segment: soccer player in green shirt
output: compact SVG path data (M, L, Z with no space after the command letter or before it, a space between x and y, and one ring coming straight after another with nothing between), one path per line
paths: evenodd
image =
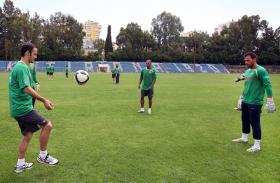
M47 68L47 72L48 78L52 80L53 78L54 70L54 66L52 65L48 65Z
M118 65L116 65L116 67L114 71L115 71L116 83L117 84L119 84L120 73L120 69Z
M47 76L50 80L50 65L47 65L46 70Z
M52 123L39 114L32 106L32 97L42 102L47 110L53 110L53 104L48 100L39 95L33 88L34 84L30 71L28 67L30 63L34 62L37 55L37 50L33 44L29 43L24 43L21 48L21 60L17 62L10 74L9 79L9 99L11 116L17 121L23 137L19 145L18 159L17 164L15 168L15 172L19 173L27 169L31 169L33 164L25 162L25 154L27 150L29 142L32 139L33 133L37 131L41 128L41 133L39 138L40 144L40 151L36 160L41 163L54 166L58 163L58 160L49 155L47 151L47 146L49 138L52 128Z
M116 70L114 67L111 71L112 73L113 84L115 82L116 72L115 74Z
M157 77L155 69L152 68L152 62L149 58L146 62L146 68L142 69L138 85L139 90L142 82L141 93L141 97L140 101L141 107L139 111L137 112L142 113L144 113L144 97L147 96L148 96L149 101L149 105L148 114L151 114L152 110L151 111L152 105L152 100L154 92L154 86L156 82Z
M243 92L243 98L241 106L242 114L242 134L241 138L235 139L234 138L233 142L242 143L248 143L248 135L250 132L250 124L252 127L254 141L254 145L246 150L249 152L258 152L261 148L261 131L260 118L261 110L263 103L263 98L266 91L267 97L267 108L268 112L273 112L276 110L274 102L272 96L272 89L268 73L265 68L257 64L257 57L255 53L249 52L244 55L244 61L248 68L245 73L245 80Z
M68 77L69 69L68 64L67 62L66 67L65 73L67 79Z
M37 92L39 91L40 87L39 83L36 76L36 70L35 65L34 63L30 63L29 66L28 65L31 75L32 79L34 86L33 84L33 89ZM33 108L35 106L35 102L36 100L37 99L33 98L32 99ZM37 59L37 55L34 55L34 59L36 60ZM34 47L34 51L37 52L38 52L36 47L35 49Z

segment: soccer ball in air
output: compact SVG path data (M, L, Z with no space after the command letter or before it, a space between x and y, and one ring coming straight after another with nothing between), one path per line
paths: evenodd
M89 80L89 76L88 72L87 72L83 70L79 70L75 73L74 77L76 81L79 85L83 85Z

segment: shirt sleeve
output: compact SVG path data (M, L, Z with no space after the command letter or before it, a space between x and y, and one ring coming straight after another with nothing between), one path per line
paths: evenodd
M270 79L268 73L265 69L263 69L259 71L259 77L263 83L264 87L266 91L267 97L272 97L272 87L270 81Z
M35 66L32 71L33 79L35 83L38 83L36 75L36 73Z
M143 71L145 70L141 70L140 79L141 80L143 80Z
M153 80L157 79L157 75L155 70L154 69L153 76Z
M26 69L24 70L22 69L18 71L17 74L17 80L19 84L20 89L22 89L26 87L30 87L31 86L31 82L29 77L28 74L28 70Z

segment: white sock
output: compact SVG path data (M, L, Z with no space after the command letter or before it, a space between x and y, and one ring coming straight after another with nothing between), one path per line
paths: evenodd
M25 159L24 158L22 159L18 159L17 164L19 166L23 166L21 165L25 164Z
M46 157L48 153L47 150L43 151L40 150L39 156L42 158L45 158Z
M248 141L248 134L242 133L242 137L241 137L244 141Z
M144 108L139 109L142 111L144 111Z
M255 138L254 143L255 148L256 147L260 147L261 140L256 140Z
M151 108L148 108L149 111L151 111Z

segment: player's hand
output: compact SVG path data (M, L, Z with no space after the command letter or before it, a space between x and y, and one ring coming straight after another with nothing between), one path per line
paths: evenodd
M138 89L140 89L140 85L138 85Z
M267 97L267 101L266 105L267 111L268 113L272 113L276 111L276 107L272 97L268 98Z
M245 74L241 74L240 76L235 79L235 82L238 82L242 80L245 80Z
M54 108L54 107L51 101L47 100L45 100L44 103L45 108L49 110L55 109Z
M243 95L240 95L240 96L237 103L237 110L242 110L242 107Z
M40 86L38 82L37 84L36 82L35 87L36 92L40 91Z

